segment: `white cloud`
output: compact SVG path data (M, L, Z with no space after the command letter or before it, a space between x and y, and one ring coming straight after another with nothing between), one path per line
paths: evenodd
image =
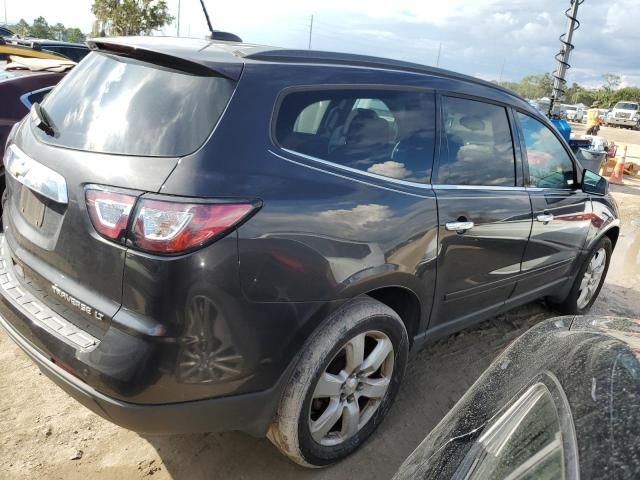
M393 2L386 0L306 0L247 1L240 3L205 0L215 28L235 32L247 41L294 48L307 48L310 16L314 14L313 48L384 56L434 65L441 42L440 66L465 73L483 72L488 79L497 79L504 61L503 79L518 79L525 75L552 71L556 65L553 57L560 47L558 36L567 28L564 13L569 1L545 0L397 0ZM575 48L570 63L575 67L569 71L568 80L596 84L603 72L617 73L632 84L640 74L640 57L637 53L637 46L640 42L640 11L637 0L611 0L605 1L588 1L581 5L578 16L583 26L574 35ZM52 0L7 0L8 20L16 22L21 16L31 22L36 15L42 15L51 23L60 22L89 31L93 20L90 8L93 0L64 0L64 8ZM199 0L181 0L181 36L202 37L207 31ZM167 0L172 13L176 17L178 0ZM175 23L162 30L164 34L175 35Z

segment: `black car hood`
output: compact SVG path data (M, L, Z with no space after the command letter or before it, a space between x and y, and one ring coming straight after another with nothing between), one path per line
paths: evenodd
M577 454L580 476L584 478L634 478L640 450L640 321L609 317L556 317L548 320L531 329L511 344L491 365L405 462L396 475L396 479L433 478L455 478L458 465L465 454L461 439L475 437L497 416L503 413L527 389L542 376L553 378L560 386L568 402L577 441Z

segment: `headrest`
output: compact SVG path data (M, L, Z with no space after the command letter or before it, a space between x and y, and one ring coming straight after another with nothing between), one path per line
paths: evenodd
M390 133L388 123L383 119L379 118L374 111L365 109L357 109L360 110L352 119L345 134L346 144L370 145L388 142Z
M470 130L475 131L481 131L485 129L484 121L479 118L479 117L471 115L461 117L460 124L464 127Z

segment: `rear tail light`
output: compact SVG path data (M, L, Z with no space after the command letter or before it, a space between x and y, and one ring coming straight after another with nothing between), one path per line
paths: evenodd
M109 239L125 241L128 222L130 213L136 201L137 196L116 193L103 190L98 190L88 189L86 192L86 201L90 217L94 227L100 234Z
M90 217L95 229L104 237L124 244L126 239L135 248L149 252L163 254L176 254L190 251L227 234L253 213L258 207L252 203L194 203L161 199L154 199L90 188L86 192L86 201Z
M254 206L250 204L204 204L178 203L158 200L142 199L139 204L132 228L132 240L134 245L143 250L159 253L175 253L187 251L202 245L213 239L223 235L231 230L254 210Z

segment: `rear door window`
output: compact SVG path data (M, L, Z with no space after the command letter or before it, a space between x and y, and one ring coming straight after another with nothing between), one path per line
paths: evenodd
M553 132L541 122L525 114L518 112L517 117L520 124L526 150L529 173L527 185L533 187L563 189L572 189L575 183L574 174L574 165L566 150Z
M507 112L504 107L473 100L451 97L442 97L442 105L443 135L441 141L441 149L436 183L446 185L511 186L515 186L515 155Z
M93 52L77 65L46 98L42 104L60 134L52 137L34 127L36 134L43 142L85 151L142 156L182 156L193 152L200 147L209 135L230 99L235 83L223 78L212 76L199 76L165 68L136 60L102 53Z
M275 123L275 139L281 147L290 151L327 161L343 166L391 178L414 182L429 183L433 160L435 129L435 102L433 93L420 91L339 89L335 90L301 91L288 94L281 103Z

